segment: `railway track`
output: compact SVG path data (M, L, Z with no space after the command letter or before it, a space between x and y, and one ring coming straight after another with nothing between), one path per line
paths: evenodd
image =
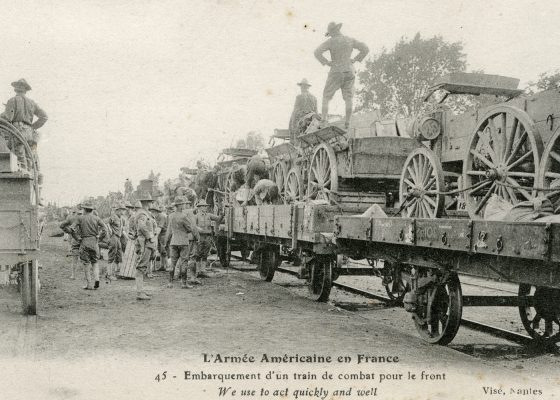
M507 330L497 327L472 320L463 318L461 321L461 325L472 330L484 333L519 344L525 346L532 344L535 341L529 336ZM373 293L350 285L337 282L333 282L333 287L346 292L383 302L387 304L395 303L396 302L388 297ZM296 271L281 266L276 269L276 271L296 276L298 275ZM230 268L241 271L246 272L256 271L256 267L251 269L235 267L230 264ZM237 260L243 260L240 256L233 254L230 256ZM484 288L499 290L491 287L486 287ZM473 284L470 286L481 286L479 285Z

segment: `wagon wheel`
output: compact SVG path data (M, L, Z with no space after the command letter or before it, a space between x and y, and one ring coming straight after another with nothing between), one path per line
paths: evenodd
M451 342L455 336L459 328L462 314L462 294L460 282L457 274L452 273L445 283L432 286L427 288L423 294L419 295L420 305L414 320L415 326L423 340L433 344L445 345Z
M555 204L560 198L560 130L557 130L548 143L542 155L539 170L538 186L541 188L551 189L558 188L558 191L545 191L544 195L550 199L555 205L555 210L560 204Z
M403 205L403 214L407 217L432 218L439 218L444 210L445 195L441 193L444 191L444 177L441 162L432 151L425 147L421 147L416 149L410 154L405 162L401 175L399 188L401 205Z
M520 305L519 308L520 317L524 327L531 337L536 340L547 343L556 343L560 342L560 290L552 288L538 287L528 284L520 284L518 292L518 297L533 300L527 305Z
M286 180L284 196L287 204L295 201L299 201L303 199L303 185L301 172L298 167L293 167L288 171Z
M268 282L272 281L277 267L280 265L281 261L279 251L279 249L274 247L267 247L262 249L259 253L258 265L258 269L261 279L262 279Z
M333 262L332 258L322 257L317 257L309 262L309 274L307 280L309 294L313 300L321 302L326 302L329 297L332 285L332 267Z
M282 161L276 161L273 165L272 169L271 180L277 184L280 195L284 198L285 188L285 184L288 171L288 167L286 162Z
M534 198L536 194L535 188L538 184L538 171L542 145L540 136L534 123L527 113L515 107L506 105L500 105L490 110L481 120L470 139L463 165L463 183L466 188L470 188L465 194L466 207L471 218L481 218L489 198L494 194L513 204Z
M336 162L336 156L332 147L322 142L315 150L310 163L308 183L308 191L307 191L309 198L314 199L329 200L329 193L338 191L338 170Z

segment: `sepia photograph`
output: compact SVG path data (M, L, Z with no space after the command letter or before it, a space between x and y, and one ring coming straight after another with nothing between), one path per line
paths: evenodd
M185 400L393 400L474 399L541 400L560 399L560 4L551 0L306 0L259 1L255 0L1 0L0 29L4 43L0 63L0 301L0 400L180 399Z

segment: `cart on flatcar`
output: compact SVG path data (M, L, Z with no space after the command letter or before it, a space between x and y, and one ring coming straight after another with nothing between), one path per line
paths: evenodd
M514 205L543 194L554 201L558 200L560 192L549 189L560 185L560 121L560 90L552 89L531 95L527 95L517 88L519 79L494 75L467 73L452 73L441 78L429 90L426 99L439 90L445 93L435 110L416 118L413 128L413 136L425 145L409 154L402 171L399 189L401 203L408 201L404 208L404 216L434 218L443 216L450 203L445 201L446 192L455 191L464 203L471 219L482 219L488 201L493 194ZM444 105L449 95L484 95L490 104L481 105L458 115Z
M37 315L39 291L38 268L39 246L39 221L38 212L39 192L37 163L31 149L17 128L0 118L0 256L0 265L8 266L12 283L16 283L21 294L23 313L27 315ZM23 169L13 151L16 146L23 146L24 156L31 160L32 170Z

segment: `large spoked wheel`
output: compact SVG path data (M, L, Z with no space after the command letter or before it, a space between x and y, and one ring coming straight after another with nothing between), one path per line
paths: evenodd
M445 283L436 285L427 289L421 296L420 305L418 312L414 319L415 325L423 340L433 344L445 345L451 342L455 336L459 328L462 315L462 295L460 282L457 274L451 274Z
M284 198L285 190L286 189L285 185L288 172L288 167L285 161L277 161L273 164L272 171L272 180L277 184L280 195Z
M523 305L519 306L520 317L524 327L531 337L538 341L549 343L556 343L560 342L560 290L552 288L538 287L528 284L520 284L518 294L521 299L525 298L532 301L527 305Z
M278 248L271 247L267 247L260 250L260 254L258 266L258 269L260 277L267 282L272 281L277 267L280 265L281 261L279 252Z
M405 163L401 174L400 183L400 199L401 205L407 203L403 208L403 214L407 217L430 218L437 218L441 216L444 208L445 197L442 193L444 190L444 176L440 161L430 149L422 147L413 151L408 157Z
M309 294L313 300L321 302L326 302L329 297L333 280L332 278L333 266L334 261L330 258L324 257L317 257L310 261L309 270L309 274L307 280Z
M482 218L488 200L494 194L513 204L534 198L536 194L535 188L538 184L538 173L540 158L542 151L542 143L540 135L533 121L526 112L512 106L501 105L492 109L482 118L470 140L463 166L463 183L466 188L471 188L465 194L466 206L471 218L476 219Z
M560 130L556 130L556 131L547 145L542 155L540 164L538 186L541 188L550 189L543 192L543 194L547 197L558 207L556 204L560 199Z
M285 186L284 197L286 204L302 200L304 195L303 194L303 186L301 173L300 168L294 167L289 170L287 174Z
M316 149L312 157L309 170L308 187L308 195L311 199L330 200L329 195L330 192L336 192L338 189L338 172L335 153L331 146L324 143L321 143Z

